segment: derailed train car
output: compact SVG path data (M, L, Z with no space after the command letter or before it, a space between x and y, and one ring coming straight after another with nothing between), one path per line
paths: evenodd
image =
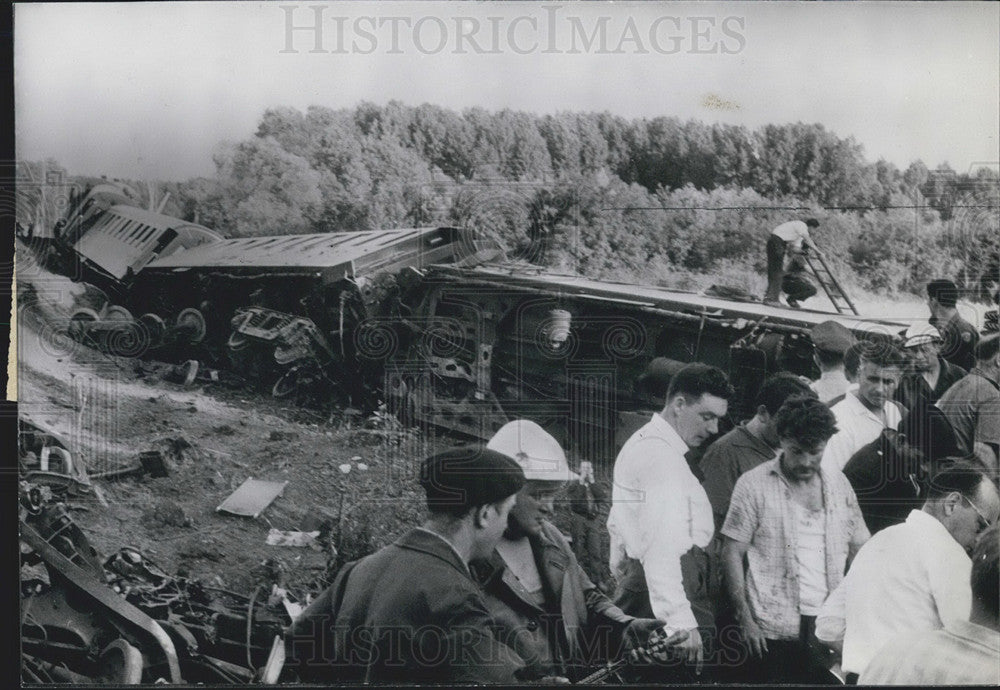
M555 275L526 264L467 267L431 266L419 285L401 297L405 314L397 322L376 320L362 324L360 356L385 358L384 392L402 417L486 439L509 418L528 417L540 422L576 456L609 466L624 439L663 404L655 391L642 384L652 366L662 382L685 363L700 361L727 369L739 395L730 415L735 421L752 413L747 404L766 375L781 370L818 378L809 332L814 325L835 318L861 338L898 333L907 324L769 306L674 290L594 281L568 275ZM392 353L381 352L393 337Z
M95 215L77 211L67 236L77 257L120 301L97 312L85 309L71 318L90 332L130 336L91 341L124 343L129 355L159 350L164 358L199 358L231 369L283 396L308 388L368 409L384 400L404 420L483 439L510 418L527 417L540 421L578 457L609 464L622 440L660 402L640 384L651 362L665 377L687 362L700 361L726 368L740 394L731 415L734 420L748 415L747 402L765 376L781 369L815 377L809 329L817 323L834 318L862 337L873 332L897 333L908 324L784 308L690 292L604 282L551 273L531 264L506 262L497 247L478 241L472 229L442 227L229 239L199 235L192 246L178 244L180 233L134 234L118 220L147 213L126 207L112 194Z
M50 244L59 272L95 285L114 301L126 300L135 276L157 258L223 239L222 235L204 226L138 207L136 191L121 183L103 183L92 186L85 193L72 195L66 217L56 224Z
M341 388L346 397L363 404L370 387L372 361L357 357L357 325L369 319L391 317L401 290L419 278L419 271L431 265L479 261L491 254L476 245L470 232L449 226L362 232L279 236L225 240L151 262L135 280L129 301L147 313L140 317L154 346L170 324L188 327L188 344L197 344L204 355L274 383L272 390L277 396L289 393L306 380Z

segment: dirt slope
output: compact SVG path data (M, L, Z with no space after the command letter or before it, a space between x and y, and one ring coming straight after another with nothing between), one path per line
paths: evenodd
M20 406L22 413L58 432L93 473L136 462L140 451L159 449L170 463L169 477L94 481L107 505L93 497L74 501L74 515L100 553L107 556L124 546L135 546L167 572L185 573L243 593L278 581L301 595L321 585L332 554L330 549L269 546L265 542L269 529L322 531L321 543L339 545L341 558L356 558L388 542L422 517L421 492L413 478L418 462L433 449L457 442L420 440L415 434L377 428L385 423L335 415L331 421L317 411L286 407L276 400L211 383L191 388L158 379L140 361L105 356L93 350L54 338L46 320L52 313L21 320L19 350ZM283 492L258 519L222 515L214 510L233 490L249 477L289 483ZM338 515L343 501L344 518L338 530ZM350 463L347 475L340 467Z

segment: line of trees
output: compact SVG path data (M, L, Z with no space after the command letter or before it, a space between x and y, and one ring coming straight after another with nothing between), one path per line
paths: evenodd
M944 164L931 171L919 160L903 171L887 161L867 162L861 145L815 124L768 125L757 129L664 117L631 120L607 113L562 112L549 115L472 108L459 112L427 104L413 107L394 101L382 106L364 102L353 108L274 108L264 112L254 137L220 146L215 155L218 176L162 185L173 196L164 210L235 236L364 230L445 223L473 225L511 250L531 233L544 233L549 250L544 259L549 265L592 277L634 280L676 285L692 276L723 273L735 278L764 273L763 246L769 228L792 217L815 216L822 222L819 240L849 283L874 291L917 291L933 275L949 275L969 285L1000 238L997 172L987 168L959 174Z

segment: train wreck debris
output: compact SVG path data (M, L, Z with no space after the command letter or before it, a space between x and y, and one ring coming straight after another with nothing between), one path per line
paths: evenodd
M680 365L692 361L710 362L728 370L743 402L768 374L783 369L802 375L815 375L809 328L832 317L822 312L794 311L765 305L665 289L592 281L577 277L546 274L526 264L430 268L421 286L401 296L402 328L398 347L387 357L384 389L393 409L405 418L486 439L509 418L530 418L546 426L556 437L593 460L611 462L616 452L624 420L637 410L656 409L657 403L638 385L640 376L655 358ZM861 338L898 331L902 324L844 316L833 317ZM368 330L387 329L392 325L378 319L361 325Z
M20 475L24 480L47 487L64 495L82 496L92 494L93 488L84 464L72 455L67 444L52 430L23 413L18 418L18 456Z
M541 422L559 439L579 445L593 461L609 461L637 413L656 403L636 385L651 360L712 363L728 370L743 402L768 374L781 370L816 376L809 330L831 314L763 305L718 288L704 294L596 281L549 273L529 263L507 262L497 246L476 239L473 229L442 227L230 239L208 238L182 250L169 242L162 251L135 247L130 235L110 231L125 216L121 195L97 188L69 213L61 240L66 251L104 277L72 313L66 333L105 352L133 357L151 354L166 361L192 360L232 371L277 397L308 404L350 406L371 412L383 403L406 424L423 424L485 439L510 418L525 417ZM860 337L903 330L907 324L839 314L831 316Z
M48 488L21 481L20 494L22 678L23 682L90 684L189 683L246 683L258 679L271 653L272 642L292 620L288 612L299 606L282 590L270 597L246 596L168 574L135 549L123 548L102 562L86 538Z

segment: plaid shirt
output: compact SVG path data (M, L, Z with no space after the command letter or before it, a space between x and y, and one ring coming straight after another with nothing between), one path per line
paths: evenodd
M796 531L792 500L787 480L781 472L778 458L763 464L741 476L736 485L722 534L737 541L748 544L746 584L748 602L752 615L766 637L770 639L797 639L800 631L800 612ZM826 522L825 547L827 588L831 593L841 581L845 572L850 547L859 547L870 537L851 485L842 472L830 472L820 468Z

